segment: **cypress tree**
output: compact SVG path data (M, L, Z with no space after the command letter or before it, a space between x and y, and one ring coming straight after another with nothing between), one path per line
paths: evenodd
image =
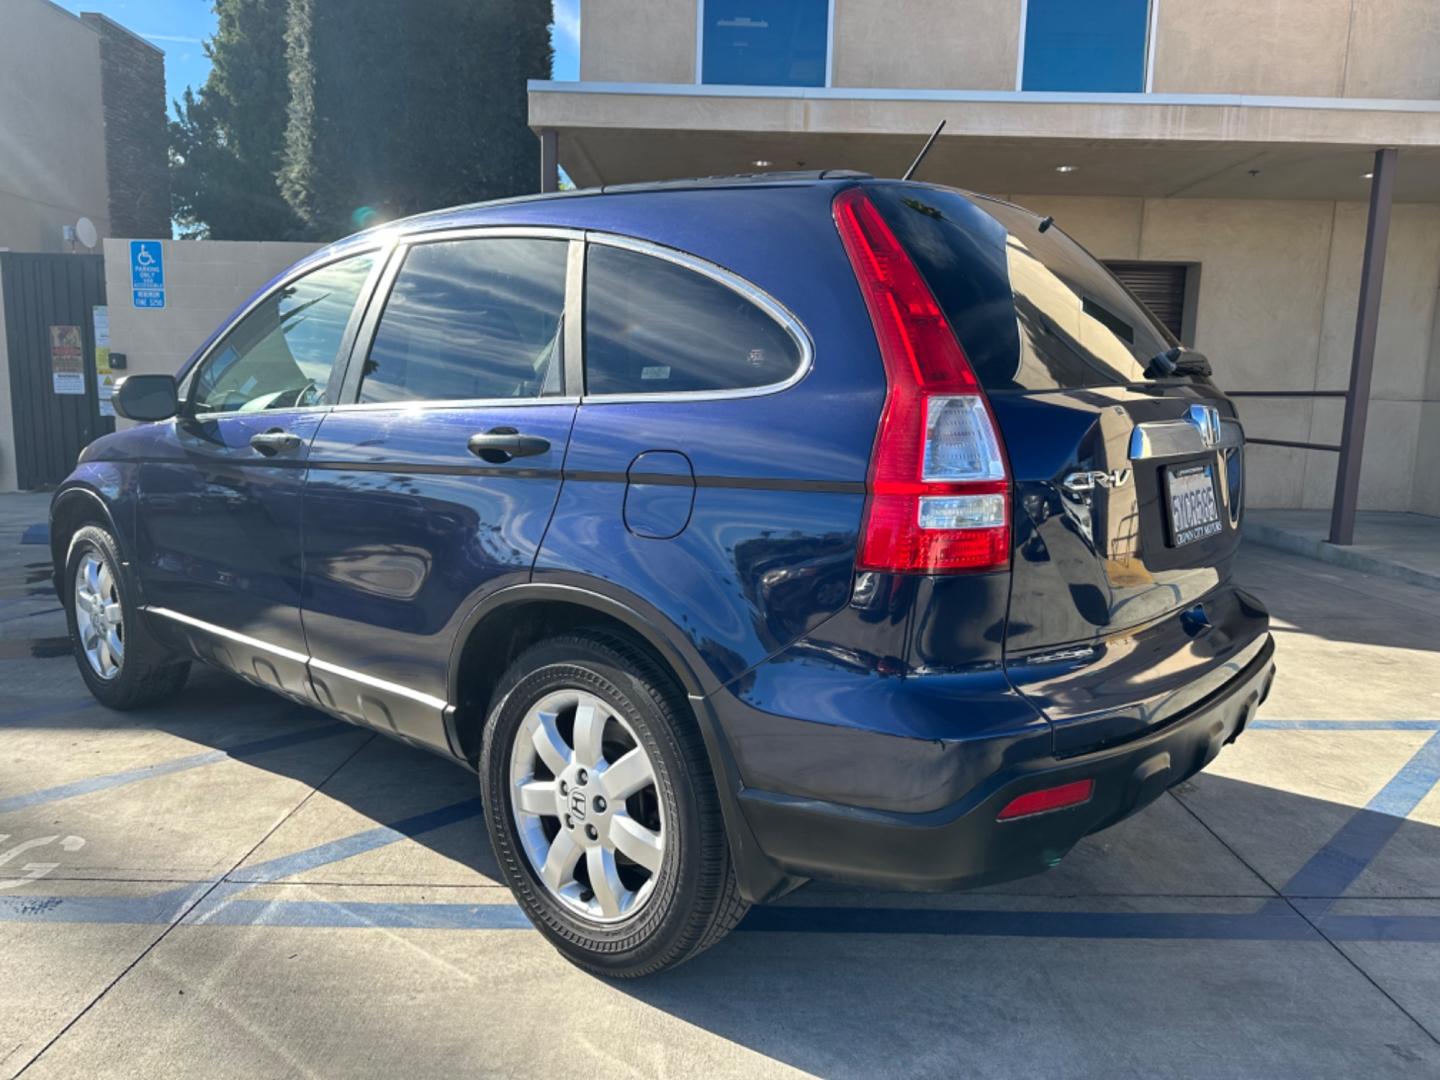
M207 81L197 94L188 89L175 105L176 119L169 123L173 213L185 235L225 240L283 239L297 234L300 223L282 197L277 178L284 148L284 124L290 92L283 31L289 0L216 0L217 31L204 47L212 65Z
M538 144L527 124L526 79L547 77L551 61L548 27L552 17L551 0L290 0L285 39L291 91L280 189L309 237L335 237L367 224L433 208L533 191L538 180Z

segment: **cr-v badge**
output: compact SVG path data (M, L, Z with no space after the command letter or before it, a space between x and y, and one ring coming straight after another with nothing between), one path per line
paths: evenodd
M1123 468L1107 472L1095 470L1070 473L1062 481L1062 486L1069 492L1078 494L1091 491L1097 488L1113 489L1122 487L1130 482L1132 475L1131 468Z

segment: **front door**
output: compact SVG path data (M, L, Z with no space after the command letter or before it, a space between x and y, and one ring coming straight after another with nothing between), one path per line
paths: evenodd
M445 721L453 647L469 612L487 592L527 580L555 504L576 403L563 386L566 333L565 300L571 243L562 237L475 237L415 242L404 252L383 308L374 305L346 381L348 399L326 417L311 448L304 504L304 621L314 689L323 704L349 717L425 745L448 750Z
M277 288L236 323L198 365L187 384L179 416L152 429L152 442L140 471L140 504L137 516L138 564L147 608L158 633L184 638L197 653L248 678L303 700L310 697L299 608L301 573L301 497L309 448L328 406L327 390L337 357L353 333L354 310L377 260L373 252L330 264Z

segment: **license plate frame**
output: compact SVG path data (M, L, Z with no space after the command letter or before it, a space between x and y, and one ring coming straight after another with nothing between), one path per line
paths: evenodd
M1216 478L1215 462L1200 461L1166 466L1164 470L1166 515L1171 546L1177 548L1200 542L1220 534L1224 529Z

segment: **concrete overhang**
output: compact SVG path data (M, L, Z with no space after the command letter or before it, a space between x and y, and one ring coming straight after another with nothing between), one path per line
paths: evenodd
M1276 199L1365 200L1375 147L1399 148L1396 201L1440 203L1440 102L1201 95L1135 95L844 89L802 89L531 81L529 88L529 125L559 132L560 163L579 186L755 171L759 160L776 169L844 167L893 176L902 174L932 128L943 118L948 124L921 173L924 178L991 193Z

